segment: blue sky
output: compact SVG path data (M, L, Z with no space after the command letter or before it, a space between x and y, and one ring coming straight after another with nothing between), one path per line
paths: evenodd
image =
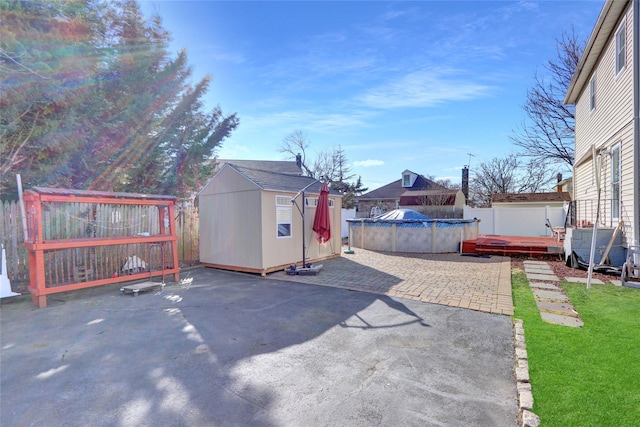
M173 38L171 50L187 49L195 80L209 74L213 79L206 101L208 108L219 104L225 114L237 113L241 124L218 152L220 158L275 160L286 159L278 150L286 136L300 129L312 145L307 155L341 146L353 170L371 190L400 178L405 169L459 183L462 166L469 164L472 175L474 165L518 151L508 138L526 119L522 109L528 89L533 86L535 72L544 73L543 64L556 56L556 39L571 28L586 41L605 1L419 1L399 2L373 1L271 2L169 1L141 1L144 14L158 13Z

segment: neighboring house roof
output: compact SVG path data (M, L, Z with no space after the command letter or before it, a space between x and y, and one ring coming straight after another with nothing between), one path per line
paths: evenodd
M461 190L453 189L445 189L443 190L440 189L436 190L416 190L404 192L400 197L400 205L405 206L435 205L444 206L455 205L456 194Z
M304 192L319 194L322 182L318 181L311 177L294 175L284 173L280 173L264 170L249 168L230 163L226 163L222 168L230 167L255 184L263 190L291 192L296 193L309 186ZM340 193L334 190L330 190L330 194L336 196L341 196Z
M575 104L580 94L583 90L596 66L601 55L607 46L607 43L611 36L616 30L619 20L628 5L627 1L607 0L603 7L589 39L586 45L580 60L572 78L566 95L564 101L565 104Z
M408 191L439 190L447 189L446 188L428 179L421 175L418 175L412 187L402 187L402 179L399 179L375 190L369 192L357 197L358 200L381 200L388 199L399 200L404 193Z
M527 203L558 202L571 201L571 197L569 192L547 192L543 193L508 193L494 194L492 197L492 203Z
M217 159L217 165L216 170L219 170L224 164L229 163L239 166L259 170L268 171L293 175L303 175L301 168L297 166L296 161L281 161L259 160L239 160Z

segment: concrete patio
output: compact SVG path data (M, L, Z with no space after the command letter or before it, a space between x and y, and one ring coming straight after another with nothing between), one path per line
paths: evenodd
M344 254L340 257L322 261L323 268L317 276L287 275L284 271L268 274L269 278L369 292L407 299L500 314L513 315L510 258L499 256L480 257L476 256L464 256L456 253L444 254L383 253L356 248L353 254Z
M181 273L182 282L168 285L164 290L135 296L119 294L119 284L51 296L47 308L36 309L28 296L2 302L0 311L2 354L0 360L0 425L185 426L323 426L420 425L448 426L471 425L514 426L518 409L514 369L513 332L511 317L405 299L381 293L361 292L200 268ZM386 281L368 282L370 286L391 286L387 291L410 296L411 289L401 284L418 278L405 278L405 267L375 274ZM337 268L328 264L317 279L337 275ZM474 259L485 269L502 268L485 259ZM455 263L457 271L470 268L467 261ZM455 276L442 285L459 281Z

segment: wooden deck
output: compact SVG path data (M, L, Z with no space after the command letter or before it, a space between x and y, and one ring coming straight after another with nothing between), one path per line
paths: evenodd
M563 242L551 237L511 236L487 235L480 235L478 239L463 242L462 252L467 254L490 255L512 256L547 257L551 256L556 257L562 257L564 251Z

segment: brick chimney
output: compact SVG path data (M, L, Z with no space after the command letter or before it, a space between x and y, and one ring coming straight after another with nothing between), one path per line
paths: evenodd
M557 176L557 192L562 192L562 185L560 185L560 183L562 180L562 173L558 173Z
M469 170L467 166L464 166L462 170L462 172L461 189L465 197L465 203L468 204L469 192Z
M296 156L296 164L298 168L302 169L302 158L300 153L299 152Z

